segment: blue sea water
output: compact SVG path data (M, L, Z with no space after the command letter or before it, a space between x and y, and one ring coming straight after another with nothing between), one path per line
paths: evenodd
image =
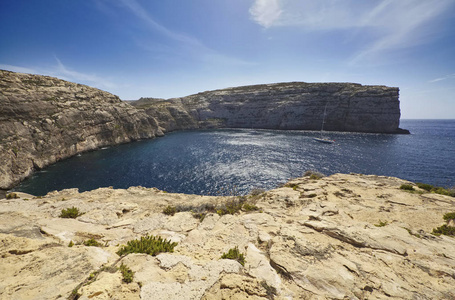
M50 191L76 187L83 191L109 186L116 188L126 188L133 186L155 187L171 192L202 194L206 195L235 190L240 194L245 194L254 188L271 189L291 178L300 176L307 170L316 170L328 175L340 172L384 175L398 177L416 182L421 182L448 187L455 186L455 120L402 120L400 126L411 131L412 135L369 134L329 132L328 136L337 142L333 144L324 144L314 141L313 137L319 136L319 132L233 129L174 132L157 139L141 141L83 154L57 163L35 174L20 184L15 190L42 196Z

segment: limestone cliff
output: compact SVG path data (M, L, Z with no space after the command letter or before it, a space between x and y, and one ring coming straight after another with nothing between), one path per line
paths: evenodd
M0 70L0 188L6 189L11 187L30 174L33 170L42 168L57 161L74 155L81 152L105 146L118 144L145 138L151 138L162 134L154 118L124 102L112 94L90 87L46 76L23 74Z
M399 186L412 183L390 177L337 174L317 180L307 177L295 179L280 188L250 196L246 200L250 206L232 214L220 215L209 208L239 199L232 197L214 197L165 193L153 188L132 187L126 190L104 188L79 194L76 189L53 192L41 198L19 193L17 199L0 200L0 299L77 299L174 299L183 300L206 299L319 299L455 299L455 237L431 235L432 229L444 225L443 215L454 211L455 198L426 192L414 186L415 192L403 191ZM160 236L178 243L173 253L161 253L156 256L135 253L120 257L116 253L121 245L149 234ZM245 256L244 266L235 260L221 259L222 254L235 247ZM85 213L74 219L60 219L61 210L74 207ZM131 283L123 282L118 266L124 264L135 273ZM166 215L162 212L168 205L181 207L175 215ZM83 243L91 239L97 241L98 247ZM251 211L251 205L255 205L261 210Z
M292 82L288 83L269 84L237 87L205 92L185 97L165 100L161 99L144 98L132 103L136 107L145 109L149 115L156 117L161 127L167 131L200 128L246 128L281 129L320 130L326 105L327 107L324 129L330 131L366 132L375 133L401 133L406 132L399 129L400 112L398 88L382 86L366 86L350 83L315 83Z

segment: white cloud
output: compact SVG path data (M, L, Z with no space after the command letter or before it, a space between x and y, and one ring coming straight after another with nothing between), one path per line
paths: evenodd
M183 56L191 55L201 61L212 64L214 63L222 65L251 65L253 63L221 53L204 45L200 40L192 36L172 30L156 22L146 9L135 0L121 0L122 4L126 7L139 19L145 24L150 31L159 33L163 36L173 41L177 42L178 47L160 44L156 44L156 42L150 43L149 39L141 41L134 38L139 46L146 50L155 52L160 51L167 55L176 56L182 55Z
M0 64L0 69L7 70L15 72L23 73L34 74L38 73L35 69L24 67L11 65L5 64Z
M283 12L280 7L280 0L256 0L252 6L249 11L252 17L252 19L262 26L268 28L272 26L279 20L282 13Z
M439 78L434 79L429 81L429 83L432 83L445 80L450 79L455 79L455 72L454 74L450 74Z
M431 24L436 20L451 6L455 4L454 0L427 0L423 1L407 0L387 0L375 1L341 0L256 0L250 9L251 18L264 28L277 27L296 27L308 32L343 30L350 30L357 35L364 35L375 39L360 50L352 57L352 62L357 62L387 50L408 47L427 42L440 28Z
M86 83L98 88L107 88L111 89L117 86L104 78L98 76L93 74L88 74L68 69L59 59L55 56L57 63L57 68L51 71L52 76L55 76L65 80Z
M34 74L57 77L57 78L73 82L83 83L97 88L101 88L112 89L118 87L108 80L99 76L92 74L87 74L72 70L67 67L55 56L54 57L58 65L47 68L39 68L41 67L34 68L19 66L10 65L4 64L0 64L0 69L3 69L15 72Z

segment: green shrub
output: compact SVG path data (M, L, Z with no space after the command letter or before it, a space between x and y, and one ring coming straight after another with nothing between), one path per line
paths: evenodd
M102 244L97 241L96 240L92 238L92 239L87 240L82 243L86 246L89 246L102 247Z
M374 224L374 226L379 227L383 227L389 224L388 223L387 221L384 222L382 221L380 219L378 224Z
M15 193L10 193L6 195L6 199L17 199L20 197Z
M230 259L238 261L243 267L245 263L245 258L243 254L241 253L240 252L237 246L235 248L231 248L228 252L223 254L221 257L221 259Z
M122 274L123 280L123 282L127 283L131 283L133 281L134 277L134 273L132 270L122 263L119 269Z
M247 212L252 211L256 211L260 209L256 206L256 205L248 203L244 203L242 209Z
M427 191L431 191L434 187L433 185L422 183L416 183L416 184L418 187Z
M217 209L217 213L221 216L223 215L230 214L232 215L238 212L242 209L243 203L244 205L245 199L243 198L239 198L238 200L232 199L234 200L227 201L224 205Z
M308 177L313 180L318 180L324 177L325 175L319 172L311 170L309 170L304 173L305 178L306 177Z
M173 216L177 211L176 207L174 206L170 206L170 205L166 207L163 211L164 214L166 215Z
M400 187L400 189L410 191L414 191L414 187L412 185L408 184L402 184Z
M73 247L74 246L74 242L71 240L68 245L68 247Z
M448 221L453 220L455 220L455 212L451 212L453 213L448 213L444 214L443 219L448 222Z
M145 253L154 256L162 252L173 252L174 247L178 244L175 242L171 242L162 238L158 236L158 237L151 235L147 235L139 239L128 241L126 245L122 246L116 253L120 256L125 255L131 253Z
M455 197L455 190L447 189L441 187L437 187L433 189L430 191L439 194L448 196Z
M433 234L438 236L442 234L445 235L451 236L455 236L455 227L444 224L444 225L441 226L434 229L433 230Z
M70 207L72 208L62 209L60 216L62 218L76 218L84 213L79 212L79 209L76 207Z
M429 184L420 183L416 183L418 187L427 191L430 192L444 195L449 196L455 197L455 189L448 189L441 187L434 186Z

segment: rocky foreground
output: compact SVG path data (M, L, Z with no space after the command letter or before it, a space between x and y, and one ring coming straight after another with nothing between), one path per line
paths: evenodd
M19 193L20 198L0 200L0 299L174 299L455 299L455 239L447 236L435 236L429 232L445 223L442 216L455 210L455 198L436 194L410 192L399 189L401 185L408 182L395 178L376 176L336 174L319 180L303 177L289 182L284 186L246 199L251 205L255 204L261 210L222 215L210 211L203 219L195 218L191 211L179 212L172 216L162 213L167 206L193 207L193 212L203 207L218 206L233 198L172 194L152 188L132 187L126 190L104 188L82 193L74 189L51 193L41 198ZM120 257L116 253L126 242L148 234L157 235L178 243L173 253L162 253L155 256L144 254L130 254ZM236 246L245 256L244 266L235 260L220 259L221 255ZM59 218L62 209L78 207L84 214L74 219ZM133 281L126 284L117 268L123 264L135 272ZM82 243L90 239L99 242L100 246L87 246Z

